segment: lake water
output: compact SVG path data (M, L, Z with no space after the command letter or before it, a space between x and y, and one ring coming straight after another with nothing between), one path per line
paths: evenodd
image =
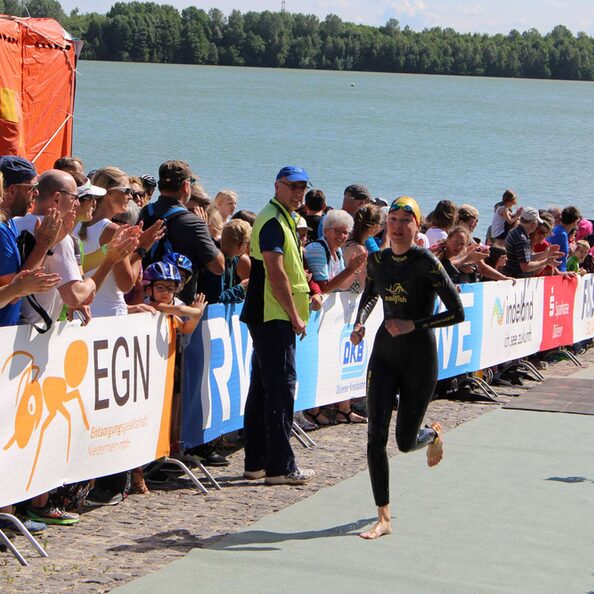
M440 198L473 203L481 212L480 231L484 233L492 217L492 207L507 187L515 189L523 206L578 205L586 216L593 216L592 197L594 185L594 83L343 72L96 62L79 62L74 132L74 154L81 157L88 169L115 164L131 174L157 173L159 163L172 158L188 160L211 196L225 187L238 191L240 207L258 211L272 194L275 174L286 163L306 167L315 186L324 190L331 205L340 206L343 188L352 183L365 183L375 195L390 199L405 193L417 198L426 214Z

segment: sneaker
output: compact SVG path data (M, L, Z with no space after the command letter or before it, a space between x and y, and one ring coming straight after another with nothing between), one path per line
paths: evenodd
M123 499L123 495L119 493L114 494L106 489L99 487L94 487L89 493L86 498L84 504L85 508L86 507L113 506L119 504Z
M145 476L146 482L153 483L159 485L168 484L169 480L175 478L171 473L162 471L161 468L153 473L149 476Z
M273 477L266 476L265 481L266 485L300 485L304 484L315 477L315 471L311 469L297 469L286 475L272 476Z
M45 531L47 527L45 523L36 521L29 519L23 519L22 522L26 529L32 534L39 533Z
M27 530L32 534L43 532L47 527L45 523L33 521L33 520L23 518L19 518ZM20 533L16 525L6 520L0 520L0 529L8 535L9 534Z
M190 449L186 453L197 458L204 466L211 466L216 467L227 466L231 463L227 458L219 454L209 444L205 444Z
M302 412L294 414L294 421L302 430L307 432L312 431L319 429L318 424L311 422L304 416Z
M36 508L30 505L27 509L26 513L28 517L36 521L42 522L46 524L63 525L71 525L79 522L80 518L79 514L68 512L60 508L54 506L48 503L44 508Z
M265 478L266 475L265 470L261 470L249 471L245 470L243 474L243 478L249 480L258 480L264 478Z

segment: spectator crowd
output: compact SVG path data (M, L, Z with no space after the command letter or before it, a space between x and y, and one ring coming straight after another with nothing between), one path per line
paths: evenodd
M20 156L0 156L0 326L31 324L43 333L60 320L79 320L84 326L93 318L149 312L171 315L179 336L192 335L209 303L241 303L262 274L252 244L282 252L284 238L268 225L257 226L251 239L257 213L238 209L241 199L235 191L223 189L211 200L186 162L173 160L161 164L156 178L151 175L135 176L111 166L87 172L79 158L65 157L57 160L53 168L39 175L32 163ZM578 276L594 271L593 224L573 205L542 210L519 204L519 197L508 189L487 216L492 219L485 239L474 236L480 213L474 206L441 199L423 221L415 243L433 252L455 284L507 280L546 275ZM311 310L321 309L324 295L341 290L359 294L364 289L367 255L391 247L385 229L388 203L358 183L345 187L341 208L331 208L322 189L310 188L307 175L295 175L299 168L286 167L280 170L275 182L275 200L284 192L295 208L278 210L291 215L307 284L305 289ZM82 506L116 505L130 493L147 493L142 467L124 473L62 488L0 510L23 515L30 532L42 532L47 524L77 524ZM294 417L305 431L339 423L366 423L365 398L314 409ZM229 462L210 443L188 451L206 465L224 465ZM160 471L152 480L167 480L168 472ZM257 462L250 478L263 476ZM282 232L291 233L292 226L285 225ZM504 382L494 368L495 379ZM173 430L172 442L180 439Z

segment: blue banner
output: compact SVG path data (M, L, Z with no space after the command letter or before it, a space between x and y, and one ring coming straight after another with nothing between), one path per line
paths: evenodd
M208 306L207 312L185 350L183 365L183 395L182 438L187 448L213 440L224 433L240 429L243 425L243 412L248 391L252 351L252 343L246 326L239 321L242 304L225 306L217 304ZM368 320L366 338L360 345L354 346L349 341L358 299L351 293L336 293L325 298L323 310L311 314L305 338L297 341L296 359L298 380L295 405L296 411L365 395L365 375L376 329L383 322L380 303ZM440 380L479 369L483 328L483 285L460 285L466 320L455 326L435 330L438 351Z

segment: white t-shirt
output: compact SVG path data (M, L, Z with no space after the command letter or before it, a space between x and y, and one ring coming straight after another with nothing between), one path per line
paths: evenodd
M429 249L430 245L429 239L428 239L427 235L424 234L420 232L418 232L416 236L416 241L414 242L424 248Z
M67 236L53 248L53 255L46 257L44 265L47 273L56 273L60 275L61 279L59 286L44 292L35 294L36 301L45 309L52 321L57 321L62 311L64 304L60 295L58 288L72 281L81 281L82 279L76 259L72 237ZM19 236L22 231L28 231L33 234L37 220L43 220L42 216L28 214L22 217L13 218ZM41 323L42 319L25 298L22 305L22 314L28 323Z
M448 233L441 229L434 227L430 227L427 231L425 235L429 241L430 247L438 243L439 241L447 239Z

